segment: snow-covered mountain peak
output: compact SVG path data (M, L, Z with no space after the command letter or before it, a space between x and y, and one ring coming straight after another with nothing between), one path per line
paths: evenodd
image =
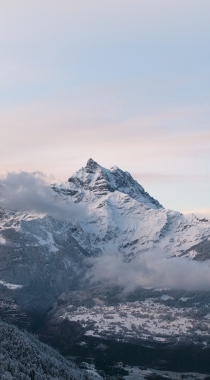
M95 171L93 170L97 170L97 169L102 167L95 161L91 158L87 161L86 167L87 171L89 169Z
M85 251L91 255L100 254L104 252L122 252L128 260L137 255L147 251L156 249L170 255L178 256L187 254L191 255L191 251L201 252L204 246L205 253L209 250L210 222L205 219L200 220L194 216L186 216L174 211L167 210L162 207L158 201L151 197L137 181L127 172L115 166L110 169L107 169L100 165L92 159L89 159L86 166L77 171L67 182L51 186L68 204L68 200L85 205L87 213L80 215L73 223L71 229L71 233L73 237Z
M122 170L116 166L115 166L110 169L106 169L90 158L87 162L86 166L77 171L73 176L68 179L68 182L53 186L54 189L67 195L73 195L78 201L82 200L85 196L90 199L95 198L100 198L111 194L116 191L129 195L132 198L150 208L157 209L163 208L162 206L158 201L151 197L137 181L133 179L129 172Z

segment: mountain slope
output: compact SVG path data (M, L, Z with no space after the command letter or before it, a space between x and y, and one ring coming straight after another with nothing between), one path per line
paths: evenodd
M129 259L138 254L153 249L157 249L162 250L170 255L190 255L191 249L196 257L196 245L204 240L208 239L210 235L210 221L204 218L202 219L194 215L186 216L178 212L164 209L157 200L153 198L126 172L114 167L109 170L102 167L91 159L89 159L85 168L81 169L72 176L67 182L57 185L52 186L55 191L66 201L73 200L74 202L87 205L88 213L77 220L72 226L71 230L72 234L79 244L91 254L95 254L107 252L121 252Z
M32 379L37 380L55 380L59 379L72 380L90 380L96 379L96 376L90 375L85 371L80 370L75 364L65 359L56 351L40 342L35 336L22 332L13 326L0 322L0 378L6 380L18 379L21 380L28 380Z
M71 225L65 221L56 220L47 216L32 215L24 213L18 212L5 211L1 216L0 223L0 266L1 270L0 287L2 303L0 306L0 314L3 313L3 317L7 314L5 310L4 302L8 301L11 306L9 306L10 316L16 318L20 305L23 310L31 315L40 315L46 312L61 293L65 290L74 289L78 289L80 280L83 276L85 268L83 264L84 258L87 253L79 245L71 235L70 230Z
M139 202L146 205L151 208L157 209L162 208L159 202L150 196L138 182L134 180L128 172L124 172L116 166L113 167L109 170L101 166L93 160L89 159L85 168L82 168L71 177L69 178L67 183L63 183L59 185L54 185L53 188L61 193L65 195L72 195L79 202L88 198L95 199L99 198L103 196L107 196L111 193L118 191L129 196Z

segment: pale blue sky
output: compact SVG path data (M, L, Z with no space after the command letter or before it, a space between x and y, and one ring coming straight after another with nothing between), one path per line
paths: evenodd
M65 180L75 171L86 164L87 159L91 157L105 167L116 165L129 172L155 197L166 207L183 211L210 210L210 111L209 107L210 91L210 0L72 0L30 0L8 0L0 3L0 126L1 130L0 149L0 172L23 170L29 171L40 170L53 175L57 181Z

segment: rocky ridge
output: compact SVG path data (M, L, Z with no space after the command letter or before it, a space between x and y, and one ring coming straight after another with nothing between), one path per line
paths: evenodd
M91 254L102 254L111 250L114 253L121 252L129 259L143 252L153 249L160 249L172 256L188 256L200 260L208 258L208 244L210 233L210 221L205 218L201 218L195 215L184 215L179 212L164 209L162 205L148 194L131 176L129 173L123 171L115 166L109 170L104 168L91 159L89 159L85 168L82 168L71 177L67 182L57 185L53 184L53 188L66 202L70 199L77 203L83 204L87 205L88 213L73 223L71 231L76 241L87 251ZM201 255L199 243L207 241Z

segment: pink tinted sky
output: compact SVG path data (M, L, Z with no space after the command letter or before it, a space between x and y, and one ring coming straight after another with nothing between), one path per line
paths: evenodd
M87 159L91 157L103 166L108 167L115 165L130 172L144 187L166 207L186 212L192 211L210 212L210 168L210 112L209 108L210 86L209 64L210 56L209 41L210 27L209 20L210 0L170 0L153 0L77 1L55 0L31 1L21 0L17 3L11 0L0 4L0 49L1 53L0 72L0 156L0 172L25 170L30 171L40 170L60 181L66 180L72 173L86 164Z

